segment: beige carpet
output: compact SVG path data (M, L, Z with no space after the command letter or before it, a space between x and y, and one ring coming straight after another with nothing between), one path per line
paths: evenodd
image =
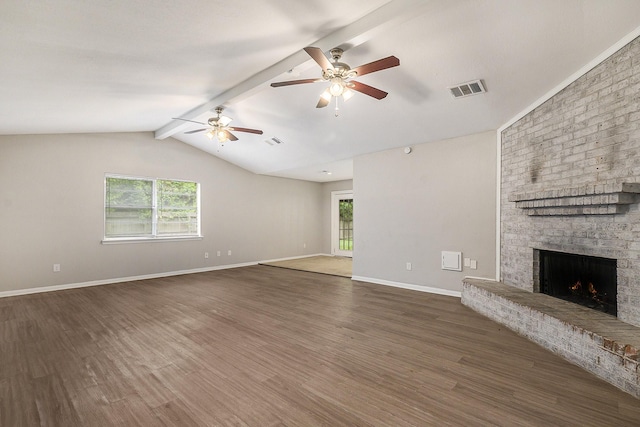
M324 256L313 256L309 257L282 261L260 263L264 265L292 269L345 277L352 278L352 259L348 257Z

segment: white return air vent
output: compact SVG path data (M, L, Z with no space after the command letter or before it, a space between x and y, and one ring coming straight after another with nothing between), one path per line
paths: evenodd
M456 85L457 86L448 87L452 95L456 98L464 97L478 94L487 92L481 79L472 81Z

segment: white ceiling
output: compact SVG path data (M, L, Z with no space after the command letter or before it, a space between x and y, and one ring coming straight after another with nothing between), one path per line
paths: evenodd
M323 182L351 178L353 158L362 154L496 129L640 25L640 0L321 0L184 0L176 3L147 0L66 0L46 1L2 0L0 10L0 134L27 134L154 131L158 139L170 136L256 173ZM269 82L319 77L320 69L302 50L305 46L345 47L344 61L353 67L394 54L400 59L401 66L360 77L360 81L390 92L388 97L380 101L358 93L334 116L333 104L323 109L314 108L325 83L270 88ZM236 132L239 140L220 147L201 134L184 135L200 125L171 120L178 116L204 122L221 103L235 126L263 129L264 136ZM482 78L488 93L456 100L449 94L447 86ZM270 146L264 141L275 136L284 142Z

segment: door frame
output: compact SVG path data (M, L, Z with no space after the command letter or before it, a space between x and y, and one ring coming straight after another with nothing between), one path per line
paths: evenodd
M351 199L353 200L353 190L331 191L331 251L332 255L351 257L353 256L353 251L340 250L339 245L339 204L340 200Z

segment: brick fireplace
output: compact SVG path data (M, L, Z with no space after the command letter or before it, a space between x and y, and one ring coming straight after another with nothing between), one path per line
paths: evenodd
M623 321L640 327L640 207L638 195L640 191L640 38L630 43L504 131L502 135L501 234L501 270L503 283L535 292L537 268L534 250L546 250L617 259L617 317Z
M465 280L463 291L463 303L503 323L640 398L640 375L637 350L640 346L640 39L638 37L503 131L501 135L500 252L501 283L494 285ZM574 310L564 301L551 301L540 293L540 254L547 251L610 259L615 261L617 313L587 313L580 307Z

